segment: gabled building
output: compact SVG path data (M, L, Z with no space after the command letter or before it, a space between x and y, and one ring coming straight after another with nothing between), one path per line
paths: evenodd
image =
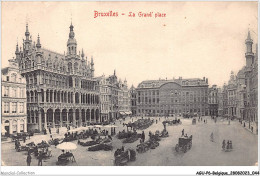
M24 77L22 77L19 71L18 65L15 61L15 59L11 59L10 61L9 59L9 67L3 68L2 71L1 79L2 93L2 104L1 102L2 108L1 118L2 120L2 133L9 135L10 134L16 133L27 132L26 100L26 81Z

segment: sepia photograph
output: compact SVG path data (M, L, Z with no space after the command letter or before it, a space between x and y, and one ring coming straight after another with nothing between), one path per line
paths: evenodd
M244 1L162 2L65 2L37 1L39 2L1 1L1 64L2 68L1 81L1 166L24 166L28 168L32 166L55 166L61 168L67 168L61 166L77 166L70 169L75 169L79 166L113 166L113 168L126 168L118 166L157 166L169 166L170 171L179 166L253 166L256 171L243 170L243 175L258 175L258 126L258 1ZM193 174L219 175L219 172L206 173L198 168ZM234 175L241 174L242 169L224 173L221 175ZM2 172L3 175L18 175L10 172ZM188 171L182 168L183 174ZM220 167L214 171L221 171Z

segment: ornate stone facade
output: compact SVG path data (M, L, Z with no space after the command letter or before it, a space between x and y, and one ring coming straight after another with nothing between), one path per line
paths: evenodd
M137 114L140 115L165 116L169 116L178 115L184 113L196 113L202 115L208 115L208 80L204 78L202 79L194 78L196 79L183 79L180 77L179 79L167 80L156 80L144 81L139 84L136 90L137 92Z
M43 48L42 49L39 34L36 45L33 43L29 32L28 25L26 25L25 39L23 42L23 47L19 49L17 44L16 49L16 59L19 64L19 68L22 75L26 78L27 114L28 127L31 129L39 129L41 132L43 128L67 126L67 125L80 126L89 122L100 122L100 111L98 83L94 78L94 64L92 56L90 63L84 55L83 48L81 53L77 54L77 43L72 23L70 26L69 38L67 44L67 53L61 54Z

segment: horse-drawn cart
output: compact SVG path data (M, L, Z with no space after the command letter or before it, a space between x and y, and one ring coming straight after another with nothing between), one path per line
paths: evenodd
M179 144L176 144L175 148L176 152L183 151L185 154L192 146L192 135L189 137L180 137L178 143Z
M129 149L125 151L120 150L122 149L117 149L115 152L114 156L115 158L114 163L116 166L120 166L128 164L126 163L130 161L135 161L136 159L136 152L134 150L130 149Z

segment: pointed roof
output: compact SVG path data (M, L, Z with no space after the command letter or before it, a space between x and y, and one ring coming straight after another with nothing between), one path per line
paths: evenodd
M250 30L249 32L248 30L248 34L247 39L250 40L251 40Z

